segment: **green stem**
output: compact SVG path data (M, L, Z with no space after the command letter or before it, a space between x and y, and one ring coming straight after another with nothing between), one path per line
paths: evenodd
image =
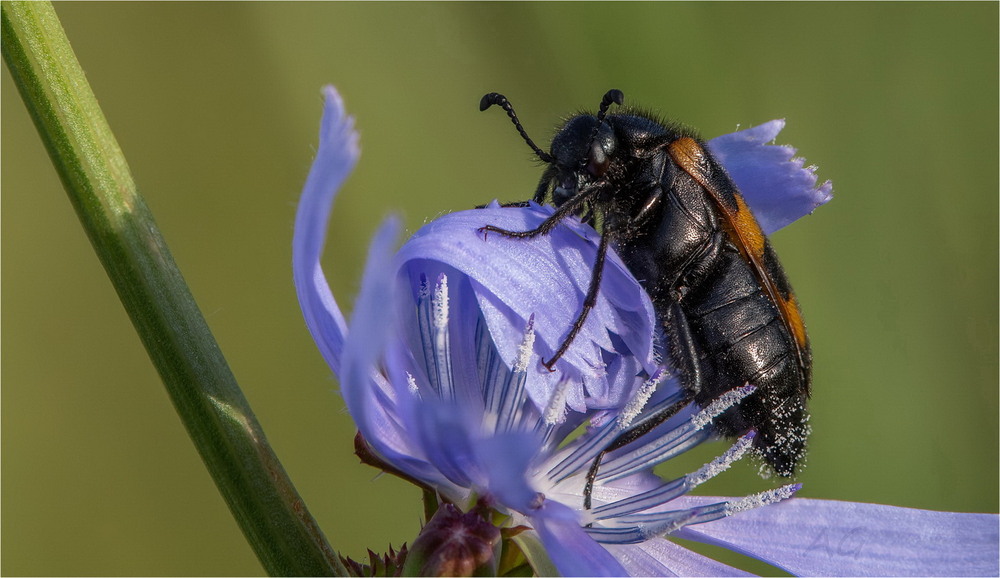
M180 274L142 198L137 193L130 171L50 3L5 1L0 4L2 12L2 49L4 58L88 236L117 291L188 432L229 507L266 571L272 575L347 575L344 568L302 502L273 451Z

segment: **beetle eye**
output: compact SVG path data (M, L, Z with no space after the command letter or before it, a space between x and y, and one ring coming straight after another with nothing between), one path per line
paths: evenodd
M594 178L601 178L606 172L610 165L610 159L598 142L594 142L589 155L586 167L587 172Z

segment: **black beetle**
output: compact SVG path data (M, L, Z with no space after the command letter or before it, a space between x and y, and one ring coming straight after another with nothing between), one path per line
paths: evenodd
M581 114L570 118L555 135L548 154L537 147L526 134L506 97L494 92L482 97L481 111L495 104L504 109L535 154L547 165L534 196L535 202L553 204L558 210L535 230L514 232L487 225L481 230L524 239L545 234L569 215L579 215L601 231L597 257L583 309L553 358L543 362L550 370L580 330L597 297L607 248L612 245L651 297L669 346L670 362L688 396L682 403L620 434L604 452L621 448L669 418L691 400L704 407L726 392L750 382L757 391L714 420L721 435L738 436L755 429L754 447L779 476L792 476L804 453L809 430L806 406L811 380L811 350L798 303L773 249L730 176L694 133L643 112L620 108L608 114L612 104L622 105L623 93L613 89L604 96L597 115ZM592 467L585 492L585 507L590 508L590 493L603 452Z

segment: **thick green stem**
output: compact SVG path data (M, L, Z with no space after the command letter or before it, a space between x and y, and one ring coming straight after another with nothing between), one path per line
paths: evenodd
M125 159L101 111L50 3L3 1L2 8L2 45L4 58L88 236L117 291L184 424L219 489L266 571L273 575L343 575L347 574L296 492L265 437L181 275L142 198L138 195Z

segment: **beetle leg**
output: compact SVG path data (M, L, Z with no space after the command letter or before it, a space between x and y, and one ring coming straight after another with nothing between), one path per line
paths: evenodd
M555 353L548 361L542 361L543 365L550 371L554 371L554 363L563 356L581 329L589 313L596 304L607 252L612 235L611 231L606 231L601 236L589 286L582 308L569 333Z
M592 497L593 489L602 459L609 452L620 448L636 440L675 415L692 401L694 395L688 394L684 398L648 417L635 426L624 431L596 456L594 461L587 474L584 490L584 510L590 510L592 503Z
M635 216L633 220L636 223L644 223L645 221L659 205L663 197L663 188L658 184L656 184L643 206Z
M540 204L544 204L552 182L558 174L558 170L556 166L552 165L548 165L545 170L544 170L532 200Z
M692 395L696 395L702 391L703 377L697 345L690 325L682 308L678 303L673 303L668 308L666 318L664 322L664 329L669 336L670 344L670 356L676 369L680 375L680 381L683 387Z
M667 420L692 401L702 388L702 372L696 346L691 328L682 309L678 303L673 303L668 308L664 325L670 336L670 352L675 368L681 375L680 381L688 393L683 399L668 407L634 427L626 430L597 455L587 475L584 490L584 509L591 509L593 489L601 462L606 453L620 448L636 440Z
M497 233L503 236L514 238L530 238L549 233L560 221L579 210L582 205L601 189L596 188L585 193L578 194L562 205L550 216L543 221L537 228L526 231L512 231L491 225L487 225L479 229L479 232L487 233L490 232Z

